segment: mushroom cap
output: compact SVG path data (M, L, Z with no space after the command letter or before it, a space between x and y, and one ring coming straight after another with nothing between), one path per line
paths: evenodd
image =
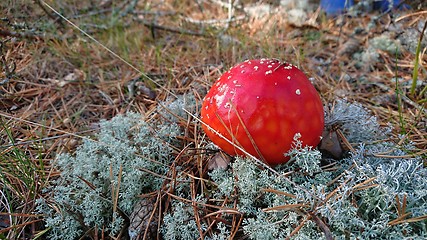
M302 136L298 139L305 145L315 146L319 143L324 126L324 115L323 106L319 95L304 73L291 64L281 62L275 59L256 59L248 60L233 67L218 79L204 98L201 111L201 120L210 127L202 125L203 130L212 141L224 151L231 155L244 155L244 153L221 137L217 133L239 146L252 155L271 165L283 163L290 159L283 155L290 150L296 134Z

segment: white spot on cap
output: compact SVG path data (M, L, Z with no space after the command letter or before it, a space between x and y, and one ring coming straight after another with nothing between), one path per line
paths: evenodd
M260 99L260 96L256 96L257 99Z
M217 107L219 108L222 104L225 98L225 95L227 94L222 94L224 95L217 95L215 98Z
M254 66L254 70L257 71L259 67L258 66Z
M242 70L241 73L245 73L245 70Z
M233 80L233 82L232 80L233 84L237 84L237 80Z
M288 78L286 79L291 80L291 77L289 76L286 77Z
M220 93L214 96L214 97L216 105L219 108L221 106L224 101L226 96L229 89L227 84L223 84L218 90L218 93Z
M230 103L228 101L224 106L224 108L230 108Z
M272 68L272 65L268 65L268 68Z
M205 109L208 110L209 105L207 105L206 104Z
M300 95L301 93L300 89L297 89L296 92L297 95Z
M270 71L267 71L266 70L265 75L272 74L272 70L268 70Z
M231 79L232 76L230 74L227 78L228 80Z
M279 84L276 82L273 84L276 86Z
M218 90L219 93L220 91L220 93L224 92L228 89L228 85L226 84L224 84L220 86Z
M242 65L240 65L240 68L244 68L245 67L242 63Z

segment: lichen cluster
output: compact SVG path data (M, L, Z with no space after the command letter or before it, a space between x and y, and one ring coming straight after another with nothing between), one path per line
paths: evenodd
M183 116L182 107L194 106L194 100L180 99L164 104L171 112L165 110L163 121L147 122L140 114L130 113L116 117L109 121L101 121L99 133L92 139L86 139L74 154L60 154L56 160L62 174L48 191L52 198L38 200L38 212L46 215L46 226L50 228L50 239L77 239L90 231L99 231L102 227L110 236L117 236L124 226L140 194L174 187L167 211L162 214L160 233L163 239L197 239L203 234L205 239L226 239L233 233L234 238L267 239L326 239L332 236L336 239L427 239L427 191L425 187L427 180L427 171L420 159L409 155L412 146L410 142L400 145L388 140L391 129L381 129L375 118L360 105L342 100L337 102L326 116L326 124L338 124L351 143L356 143L354 150L339 160L325 159L318 150L303 146L296 137L293 149L288 154L291 159L288 164L276 167L273 171L259 166L250 159L238 157L233 160L227 169L216 169L203 176L203 191L194 192L191 184L196 178L190 174L183 174L188 168L176 167L176 182L168 182L162 177L168 174L181 144L178 140L184 129L174 122L177 116ZM221 214L208 216L220 217L208 221L206 215L216 209L207 206L216 204L221 209L229 209ZM114 201L117 201L117 210L113 211ZM241 227L234 229L239 221Z
M104 120L100 121L100 131L94 138L86 138L74 154L62 154L57 157L56 162L57 166L61 171L61 175L47 191L52 197L49 201L42 199L38 199L38 212L46 215L46 227L50 228L50 239L77 239L89 231L101 231L97 227L101 228L105 227L104 231L112 236L117 235L124 226L125 219L129 217L140 194L147 193L160 189L164 180L161 176L166 175L175 156L176 149L180 144L176 137L182 134L182 129L174 121L166 121L162 124L157 124L158 121L146 121L142 115L135 113L128 113L124 115L119 115L108 121ZM174 110L175 116L179 115L174 107L176 103L186 104L190 105L181 98L172 104L164 107ZM162 117L173 119L174 115L159 107ZM113 208L115 201L117 206Z
M427 180L427 172L421 159L408 157L408 152L411 148L411 142L402 147L386 140L390 132L389 128L381 130L374 117L358 104L350 104L345 101L338 101L326 119L327 123L340 124L351 142L360 141L354 152L339 161L332 167L322 166L317 150L304 147L297 141L294 149L288 154L292 157L289 166L285 165L278 168L279 177L267 170L262 170L246 159L237 158L229 170L217 170L211 173L211 177L218 185L219 193L229 198L237 198L239 210L245 213L246 217L243 224L244 233L252 239L284 239L290 235L294 239L326 239L327 234L337 239L425 239L427 235L427 191L425 187ZM229 189L237 189L237 194ZM296 232L297 227L302 227Z

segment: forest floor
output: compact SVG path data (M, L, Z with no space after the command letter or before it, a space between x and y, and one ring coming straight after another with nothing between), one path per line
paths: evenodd
M376 116L382 126L392 125L395 141L412 141L416 147L412 154L426 158L427 138L427 115L426 111L427 93L427 37L421 34L426 25L427 7L414 3L411 10L383 14L378 12L354 12L335 17L327 17L314 5L303 11L289 11L290 7L272 3L255 5L246 0L233 7L219 1L105 1L96 5L91 1L65 1L54 2L50 1L33 1L30 5L24 1L7 1L0 3L3 15L0 20L0 165L2 169L0 185L0 234L3 238L12 232L17 236L24 233L34 236L43 230L43 218L34 213L34 202L59 174L53 163L57 153L73 152L82 141L82 136L89 136L96 132L100 119L110 119L119 114L132 111L147 115L156 107L158 102L167 99L170 94L197 94L200 102L206 91L194 93L194 89L208 89L217 78L230 67L246 59L267 57L280 59L296 65L309 77L320 94L325 106L332 106L337 99L359 102ZM10 168L22 164L22 168Z

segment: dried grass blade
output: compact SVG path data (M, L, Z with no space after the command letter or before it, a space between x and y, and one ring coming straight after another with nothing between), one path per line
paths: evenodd
M290 236L287 236L286 240L288 240L297 233L298 233L300 229L304 226L307 221L311 219L311 215L308 215L308 217L303 219L299 225L288 235Z
M396 203L398 214L399 216L403 215L404 211L403 213L402 208L400 202L399 197L397 194L395 197Z
M303 208L308 208L311 206L307 204L285 204L287 205L282 205L274 207L266 208L262 209L262 211L266 212L270 212L283 210L286 211L298 209Z
M371 188L379 186L379 184L373 184L371 185L363 186L356 188L358 189L354 188L353 187L354 192L359 191L365 190Z
M274 193L280 195L282 195L288 197L293 198L295 199L296 197L297 196L286 192L273 189L261 189L261 191L266 192Z
M231 144L239 150L243 152L246 156L253 160L258 164L259 164L273 173L277 176L281 176L284 177L284 176L279 173L271 167L260 160L246 151L242 148L231 141L223 135L214 129L208 124L204 122L199 118L192 113L185 109L182 110L184 111L195 119L199 122L207 127L221 138ZM285 180L286 179L293 185L297 187L296 183L292 182L292 181L285 177ZM306 191L305 188L304 191Z
M217 211L204 215L204 218L208 218L215 215L222 214L234 214L243 215L243 213L242 213L237 210L229 208L223 208L225 209L221 209Z
M231 136L233 145L235 147L239 146L238 147L240 148L236 148L239 150L244 148L242 146L239 142L234 135L231 129L227 126L223 120L218 114L219 113L215 112L215 115L217 118L225 128L228 134Z
M388 223L388 224L392 226L395 225L400 224L405 222L406 220L405 218L409 216L410 215L412 214L410 213L406 213L393 220Z
M170 94L175 97L177 97L177 95L175 94L170 90L144 73L132 64L127 61L119 55L109 48L93 37L74 23L66 17L49 5L49 4L42 0L40 0L40 2L50 9L53 12L58 16L76 29L91 40L93 41L104 49L118 59L143 76L143 77L147 79L166 92Z
M245 131L245 132L257 154L261 159L262 161L266 163L266 161L258 147L255 141L251 135L249 131L246 126L237 110L234 105L233 105L230 100L230 104L233 109L234 110L236 115L238 118L241 125Z
M85 179L83 177L79 176L77 177L81 180L93 190L97 189L96 188L96 186Z
M424 215L422 216L417 217L406 219L401 223L407 223L416 222L420 221L427 220L427 215Z
M313 220L323 232L327 240L333 240L334 238L330 229L317 215L311 213L310 216L312 216Z
M17 229L30 225L34 224L38 222L42 221L42 219L37 219L35 220L29 221L21 224L17 224L3 229L0 229L0 234L9 232L10 230Z
M379 186L379 184L374 184L366 185L368 184L377 179L375 178L377 177L373 177L371 178L370 178L360 183L355 185L354 187L353 185L353 190L355 191L359 191L368 189L374 187Z

